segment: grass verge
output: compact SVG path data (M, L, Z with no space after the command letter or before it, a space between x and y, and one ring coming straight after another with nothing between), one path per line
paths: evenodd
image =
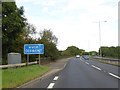
M4 69L2 71L2 88L14 88L23 84L29 81L38 77L42 75L50 69L46 66L32 65L30 66L18 68L14 68Z
M2 69L0 69L0 90L2 89Z

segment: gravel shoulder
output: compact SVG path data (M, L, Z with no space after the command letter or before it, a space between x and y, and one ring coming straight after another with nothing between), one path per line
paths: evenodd
M52 62L46 66L50 67L52 69L63 69L66 64L70 58L64 58L66 59L61 59L54 61L56 62Z
M47 66L51 69L50 70L42 75L42 76L39 77L24 84L16 88L31 88L36 87L34 85L38 84L36 83L41 83L39 82L48 77L54 76L52 75L56 75L54 74L56 73L63 69L67 63L72 57L70 58L61 59L54 61L56 62L52 62L46 65Z

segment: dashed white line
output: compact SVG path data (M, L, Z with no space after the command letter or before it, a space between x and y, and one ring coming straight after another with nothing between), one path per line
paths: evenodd
M85 63L89 65L88 61L87 63L86 61Z
M110 73L108 74L110 75L119 79L120 79L120 77L114 74Z
M112 73L107 73L110 75L118 79L120 79L120 77ZM99 67L92 65L90 65L96 69L101 70ZM89 65L89 63L82 60L80 61L84 62ZM106 73L106 71L104 70L102 71Z
M46 88L48 89L52 89L55 83L50 83L48 87Z
M99 70L101 70L101 69L93 65L90 65L93 67Z
M55 82L58 78L58 76L54 76L56 77L52 80L55 80Z

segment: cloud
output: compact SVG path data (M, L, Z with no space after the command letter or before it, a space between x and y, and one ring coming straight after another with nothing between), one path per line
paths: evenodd
M69 1L64 11L71 11L81 8L85 8L92 9L98 6L98 5L102 3L102 0L97 1L99 0L69 0Z
M117 8L117 1L119 0L114 0L114 3L112 0L108 1L110 0L39 0L35 2L34 0L25 0L21 2L23 3L17 3L20 5L24 5L25 9L28 8L26 15L28 19L28 23L29 22L33 24L37 27L37 31L43 30L44 28L49 29L51 29L55 35L59 38L58 49L63 50L67 48L67 46L73 45L77 46L86 50L95 50L97 51L99 47L99 27L98 23L92 23L94 22L103 21L107 20L107 23L101 23L101 35L102 45L106 45L109 46L113 45L117 45L117 29L117 15L118 17ZM18 1L20 0L16 0ZM33 6L34 4L34 8Z
M14 0L18 3L29 3L36 2L34 0Z
M56 4L57 2L57 0L45 0L46 2L45 1L43 5L46 6L52 6Z

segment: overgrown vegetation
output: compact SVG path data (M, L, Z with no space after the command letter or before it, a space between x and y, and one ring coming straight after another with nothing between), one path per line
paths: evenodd
M21 46L23 41L22 40L20 35L24 32L24 29L23 29L26 25L26 18L24 16L24 12L23 7L17 8L16 4L14 3L16 2L3 2L2 5L2 56L3 60L7 60L7 53L18 51L19 53L19 49L21 52L20 46ZM7 63L7 61L2 61L5 63ZM20 42L17 42L18 41Z
M119 58L120 60L120 46L115 47L111 46L113 47L101 47L102 55L102 56L106 57L115 58Z
M62 56L67 57L78 55L83 54L85 51L86 50L80 49L77 47L73 46L69 46L65 51L61 52Z
M28 23L26 18L25 17L24 12L24 8L22 7L19 8L17 7L15 2L3 2L2 5L2 60L3 58L2 64L7 64L7 54L11 52L21 53L22 55L22 62L26 62L26 56L22 53L24 52L23 50L24 44L40 44L40 43L45 45L45 54L41 57L50 58L52 60L54 60L58 58L60 54L56 46L57 44L58 39L57 38L53 33L51 30L44 29L44 30L39 32L39 38L35 38L36 32L37 34L36 27L32 24ZM30 55L30 61L35 61L37 57L35 56L37 55Z

